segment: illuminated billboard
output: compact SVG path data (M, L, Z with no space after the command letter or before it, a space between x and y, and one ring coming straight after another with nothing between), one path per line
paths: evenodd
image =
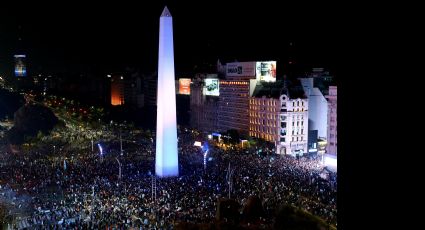
M14 55L15 61L15 76L18 77L23 77L27 76L25 61L26 55Z
M250 76L254 77L255 75L255 62L236 62L232 63L227 63L226 66L226 76L232 77L243 76Z
M179 94L190 95L190 89L191 79L187 78L180 78L179 81Z
M256 79L260 81L271 82L275 82L276 80L276 61L266 61L262 62L256 62Z
M217 96L219 96L219 79L207 79L209 78L205 79L204 95Z

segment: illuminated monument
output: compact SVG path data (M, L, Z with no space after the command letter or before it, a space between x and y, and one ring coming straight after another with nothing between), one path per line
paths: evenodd
M175 80L174 65L173 37L172 18L167 6L165 7L160 17L159 47L158 60L158 82L157 105L157 119L156 142L156 162L155 171L157 176L162 177L178 176L178 168L177 135L176 112Z

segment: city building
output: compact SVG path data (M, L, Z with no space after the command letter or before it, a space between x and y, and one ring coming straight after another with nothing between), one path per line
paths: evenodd
M218 127L219 131L224 132L228 130L233 129L237 130L241 133L248 134L249 132L249 104L250 82L249 80L220 80L220 93L218 113L218 118L219 122Z
M142 81L140 77L139 76L138 72L127 72L124 76L124 100L126 105L138 108L140 108L144 106L144 96L142 93Z
M279 136L280 140L276 146L276 153L281 154L302 155L308 151L307 147L307 143L309 120L309 102L303 90L300 86L298 81L295 81L294 84L286 85L284 91L280 97L280 129Z
M219 122L218 125L218 130L225 133L227 130L234 129L243 134L249 134L249 102L250 90L255 89L255 81L256 75L255 66L256 62L235 62L226 64L226 71L225 80L220 80L218 117ZM251 82L252 80L252 85L250 88Z
M116 106L120 105L124 105L124 81L124 77L121 75L109 75L107 76L111 78L111 105Z
M157 93L158 81L158 77L157 73L152 73L154 74L145 75L144 78L143 84L144 104L145 106L156 107L157 105Z
M25 58L26 60L26 55L22 54L16 54L18 55L14 55L15 63L15 68L14 72L16 77L26 77L27 75L27 68Z
M283 81L272 83L261 82L257 82L255 89L253 93L249 99L249 135L253 137L260 138L275 144L279 143L280 118L280 106L281 108L280 98L283 87Z
M328 133L327 140L327 153L337 155L337 86L330 86L329 89L329 95L325 97L328 99L328 125L329 123L327 135Z
M315 130L318 132L309 132L309 140L308 142L309 152L323 154L325 151L327 142L329 125L328 120L328 102L326 97L329 93L329 87L334 84L334 77L330 75L328 71L326 71L322 68L313 68L311 72L307 73L305 78L300 78L301 83L309 101L309 131L313 131Z
M314 78L301 78L300 80L305 92L308 99L309 109L309 130L318 130L318 139L326 139L327 135L327 116L328 108L327 101L324 95L320 89L314 86Z
M210 132L218 130L218 117L219 97L212 95L207 95L205 87L206 87L205 79L216 79L218 82L217 74L197 74L193 80L191 84L190 103L190 123L191 127L195 128L201 131Z

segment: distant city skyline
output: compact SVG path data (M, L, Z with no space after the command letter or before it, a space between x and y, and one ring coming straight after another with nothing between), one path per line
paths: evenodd
M158 59L156 50L159 30L157 16L166 4L174 14L176 76L196 72L193 67L205 64L215 65L218 58L224 63L234 61L276 60L278 64L278 73L282 73L291 57L305 68L322 67L334 71L334 35L331 21L332 15L326 8L304 7L285 5L269 2L265 5L249 3L209 2L195 4L162 1L142 7L134 4L122 4L118 6L81 4L64 7L23 6L18 10L11 8L5 9L0 21L0 74L8 76L13 72L13 54L27 54L28 74L40 71L47 73L61 73L123 70L126 66L139 68L141 72L155 72Z

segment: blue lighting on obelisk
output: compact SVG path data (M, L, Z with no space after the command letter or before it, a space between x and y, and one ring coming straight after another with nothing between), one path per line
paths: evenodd
M158 82L157 105L157 120L156 143L156 155L155 172L158 177L165 177L178 176L179 172L178 168L177 135L176 112L175 80L174 65L173 36L172 17L167 7L165 7L160 17L159 47L158 64Z

